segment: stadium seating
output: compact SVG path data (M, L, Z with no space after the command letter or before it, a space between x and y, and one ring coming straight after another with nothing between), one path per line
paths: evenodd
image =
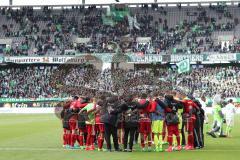
M224 4L220 4L216 6L212 6L164 7L153 8L144 6L135 8L130 8L130 12L132 16L136 15L137 23L140 24L140 30L134 27L130 30L129 24L127 18L113 26L104 25L102 21L101 15L106 14L107 10L103 8L96 8L96 6L92 6L87 9L80 7L71 9L53 10L44 7L40 10L35 10L31 7L24 7L18 10L2 8L0 16L0 24L2 28L0 31L0 39L8 38L13 40L11 46L4 50L4 54L17 56L22 55L56 55L65 54L64 50L75 50L79 53L110 53L115 51L107 46L109 42L120 42L124 35L134 39L125 46L124 52L163 53L189 53L216 52L235 52L239 51L239 18L240 12L238 6L228 6ZM151 44L139 45L136 41L137 37L151 37ZM90 38L89 43L76 43L76 38Z
M213 6L191 6L161 7L153 8L144 6L129 8L132 17L136 17L137 23L140 24L140 30L136 25L131 29L127 17L117 23L113 26L103 24L102 15L107 13L107 8L96 8L96 6L90 6L89 8L77 7L70 9L63 9L53 10L43 6L40 10L35 10L31 7L23 7L20 9L0 8L0 40L8 42L0 56L33 56L64 55L75 54L86 53L111 53L115 52L112 41L121 44L124 52L131 52L145 54L186 54L236 53L240 51L240 29L238 17L240 17L240 11L238 6L229 6L222 4ZM66 68L62 69L55 66L28 66L22 65L15 67L4 67L0 69L0 97L19 98L64 97L70 96L75 92L80 94L78 87L86 88L82 91L99 90L97 91L124 92L126 86L134 92L141 90L146 90L153 89L149 84L154 83L156 77L161 80L159 83L164 83L164 86L172 86L172 84L186 88L193 88L197 91L206 95L211 96L219 92L224 93L229 97L240 97L239 77L240 71L238 67L205 67L201 69L195 68L190 74L178 74L169 70L164 68L153 77L151 72L143 71L123 70L119 69L111 71L108 69L101 71L95 68L72 67L66 71ZM150 39L149 43L138 43L138 38ZM128 85L138 83L142 87L130 86Z

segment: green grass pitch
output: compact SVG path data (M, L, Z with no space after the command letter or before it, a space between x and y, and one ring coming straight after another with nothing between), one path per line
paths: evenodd
M236 116L235 123L235 127L233 130L233 138L224 138L214 139L206 135L206 146L203 150L186 151L167 153L144 152L136 151L132 153L101 152L93 151L88 152L79 150L66 150L62 148L61 137L62 130L60 120L55 117L55 115L49 114L30 115L10 114L0 114L0 160L212 160L236 160L240 158L240 116Z

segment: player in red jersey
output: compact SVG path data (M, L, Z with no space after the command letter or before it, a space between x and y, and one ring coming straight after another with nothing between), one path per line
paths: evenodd
M84 112L85 111L87 112L88 118L86 121L87 136L86 149L87 151L96 149L94 147L95 130L95 112L94 112L96 109L96 102L95 98L91 98L90 101L90 103L83 108L81 109L80 113Z
M96 107L95 116L95 127L96 133L98 133L97 141L98 143L98 151L103 151L104 133L104 123L101 122L101 115L103 115L102 111L103 113L102 107L104 102L102 100L98 100Z
M84 133L86 133L85 115L80 113L78 115L78 140L77 138L80 148L81 149L85 149L84 142ZM88 103L88 100L83 98L79 98L78 101L77 106L80 110L85 107Z
M192 100L188 98L184 92L179 92L177 95L178 98L182 100L181 101L183 104L183 122L186 130L188 134L188 138L186 147L184 148L187 150L193 150L194 148L194 138L193 133L194 129L194 125L196 118L195 114L194 114L196 110L200 109L199 108ZM184 135L183 135L181 136L186 136Z
M75 143L78 138L78 129L77 125L78 115L80 102L78 101L79 97L78 96L74 96L73 101L71 102L69 110L71 111L71 113L69 121L69 126L71 131L70 146L71 149L75 149L74 148Z
M150 117L151 103L149 103L146 107L139 110L140 115L139 124L139 131L141 139L141 143L142 151L145 151L145 144L148 143L148 149L150 152L151 148L151 121ZM140 104L142 104L146 103L147 99L146 101L147 96L144 92L141 96L141 99L139 101Z
M70 108L71 101L69 100L67 101L62 103L63 110L61 112L61 118L63 126L63 147L67 147L67 149L70 145L70 141L71 133L70 128L68 123L69 115L68 109Z
M173 95L165 95L165 98L164 103L165 103L167 107L165 109L165 120L167 128L168 136L168 140L169 146L167 150L165 151L170 152L174 151L173 150L173 135L177 136L176 137L177 142L177 146L176 150L180 151L182 148L180 144L179 127L179 118L177 113L179 108L181 108L183 107L181 103L173 98Z

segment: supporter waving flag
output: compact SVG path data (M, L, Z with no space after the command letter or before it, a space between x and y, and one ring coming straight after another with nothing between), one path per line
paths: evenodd
M188 59L184 59L186 60L183 60L176 64L178 68L178 73L180 74L185 72L189 72L190 70L190 60Z

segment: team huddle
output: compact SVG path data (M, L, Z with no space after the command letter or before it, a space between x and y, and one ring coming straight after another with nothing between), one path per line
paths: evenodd
M111 140L111 135L113 139L114 149L116 151L132 152L134 149L134 143L138 143L138 135L140 135L140 144L142 151L151 151L154 147L154 151L159 152L164 152L163 145L168 144L166 152L179 151L183 149L188 150L199 149L204 147L204 136L203 132L204 118L204 111L201 106L201 103L192 96L187 96L184 92L178 91L172 91L165 95L156 92L147 94L143 93L141 95L131 94L120 97L112 95L107 96L102 94L94 97L82 97L74 96L72 100L64 102L63 108L61 115L64 130L63 137L63 146L69 149L74 149L78 148L88 150L86 151L95 150L95 146L97 146L99 151L103 151L103 144L105 139L106 145L106 151L112 151ZM123 149L120 149L119 144L123 144Z

